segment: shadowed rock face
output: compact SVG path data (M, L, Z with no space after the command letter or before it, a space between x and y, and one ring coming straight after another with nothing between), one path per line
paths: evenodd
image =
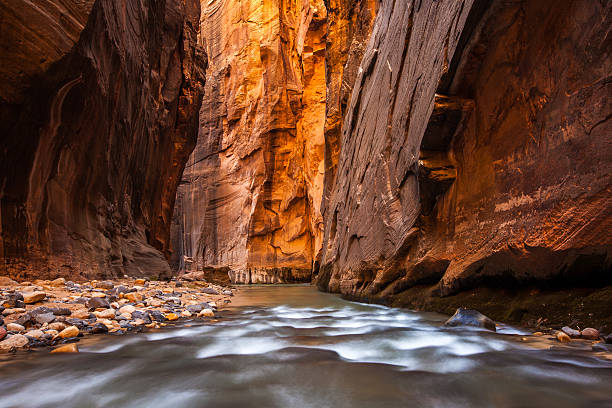
M178 196L173 229L174 251L172 262L176 270L201 271L213 268L229 268L232 281L245 283L299 281L309 280L314 254L321 244L323 224L320 208L324 169L325 70L324 57L326 26L326 10L321 0L253 1L214 1L202 2L201 37L206 44L210 67L200 117L198 143L186 166Z
M57 0L33 3L16 1L1 7L2 32L2 51L0 125L3 136L0 146L0 233L0 253L3 268L12 276L24 277L53 275L99 277L122 275L162 275L171 273L164 255L169 249L168 230L178 182L185 162L195 143L205 57L197 43L199 2L178 0L127 2L116 0L74 2ZM23 69L23 74L15 75L16 69Z
M327 208L320 287L358 298L392 300L414 285L432 285L433 296L451 294L477 286L510 286L531 284L598 285L610 283L612 207L610 126L611 94L609 26L612 18L612 5L600 2L584 2L382 1L344 121L337 174Z

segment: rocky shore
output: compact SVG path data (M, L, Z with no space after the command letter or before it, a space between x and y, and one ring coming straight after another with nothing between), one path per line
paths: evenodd
M211 319L222 305L230 302L233 292L230 288L214 284L187 275L185 279L169 281L155 281L127 278L116 280L73 282L60 278L53 280L37 280L33 282L17 282L5 276L0 276L0 352L9 352L24 349L43 347L53 348L52 352L78 352L77 342L85 335L106 334L122 335L126 333L158 328L182 319Z

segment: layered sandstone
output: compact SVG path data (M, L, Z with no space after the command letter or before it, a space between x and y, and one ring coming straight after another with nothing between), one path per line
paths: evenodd
M2 51L0 125L3 138L0 147L0 255L3 269L14 277L77 276L165 275L171 273L164 254L168 249L168 230L178 182L185 162L195 143L203 73L206 61L197 41L199 26L199 2L190 0L168 0L164 2L126 2L117 0L79 1L50 0L37 3L16 1L0 7Z
M309 280L314 254L321 244L323 221L320 211L323 174L325 102L325 63L326 9L321 0L267 1L212 0L202 3L201 38L206 45L209 67L200 118L198 143L187 164L177 198L173 236L174 244L173 265L177 270L196 271L215 269L228 271L235 282L276 282Z
M612 194L611 100L610 54L608 33L612 16L612 5L596 2L406 1L382 1L343 125L337 174L327 208L320 287L358 298L387 300L407 298L402 294L416 284L433 296L448 295L479 286L552 285L588 286L610 283L612 256Z

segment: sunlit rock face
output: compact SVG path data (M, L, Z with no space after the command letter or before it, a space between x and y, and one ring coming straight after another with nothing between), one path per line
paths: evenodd
M611 95L609 39L612 5L600 2L382 1L343 123L336 176L327 207L322 263L318 286L354 297L390 299L416 284L433 285L431 295L446 295L481 285L509 286L543 282L579 285L609 282L612 254L611 215Z
M124 274L157 276L171 273L165 257L169 248L169 227L176 190L184 164L195 144L206 58L197 43L200 7L196 0L175 0L142 2L117 0L23 2L18 0L0 5L2 55L0 117L0 219L2 272L21 278L63 275L70 278L115 276Z
M322 0L263 1L213 0L202 2L201 39L206 45L209 67L200 118L200 125L197 145L187 164L178 194L173 229L174 251L172 263L177 270L198 271L213 268L228 268L235 282L280 282L309 280L314 256L321 244L323 221L320 211L324 170L325 60L326 10Z

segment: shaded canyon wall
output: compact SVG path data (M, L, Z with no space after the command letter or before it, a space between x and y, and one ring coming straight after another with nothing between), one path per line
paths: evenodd
M20 278L65 276L71 279L128 275L165 276L171 274L166 258L169 253L169 227L177 186L185 163L196 142L198 117L206 59L197 42L200 10L199 2L190 0L140 1L99 0L89 1L48 0L35 3L15 0L0 5L2 65L0 69L0 131L3 135L0 144L0 243L1 273Z
M355 298L413 306L411 288L418 287L419 296L446 296L481 286L512 287L530 285L600 286L610 284L612 257L612 206L611 85L610 28L612 5L606 2L506 1L382 1L343 124L337 173L327 206L322 264L318 280L319 287Z

